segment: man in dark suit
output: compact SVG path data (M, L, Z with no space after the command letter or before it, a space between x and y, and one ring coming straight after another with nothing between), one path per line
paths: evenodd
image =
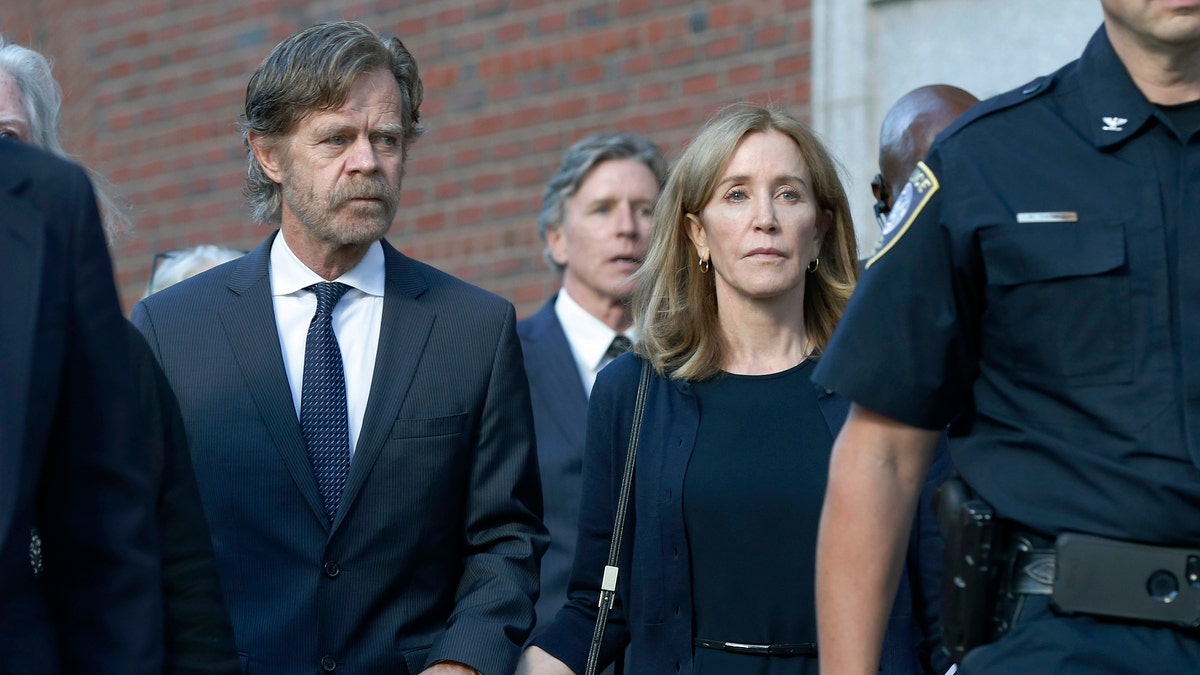
M532 398L546 522L552 540L541 565L541 593L536 607L539 626L547 626L564 603L575 550L588 397L597 372L630 344L632 321L626 301L632 286L627 280L644 258L653 208L666 173L666 161L654 143L636 134L601 133L588 136L570 147L545 189L537 229L546 246L544 257L562 279L562 289L534 315L518 324Z
M423 92L414 59L397 39L383 40L361 23L338 22L312 26L279 43L250 79L242 128L251 166L246 190L256 219L282 226L251 253L146 298L133 313L177 394L242 658L252 673L505 673L510 671L532 625L538 561L546 543L527 389L511 304L400 254L383 239L394 218L407 149L422 131L417 118Z
M162 600L149 467L137 417L124 326L91 184L81 168L16 142L0 139L0 308L0 447L0 673L162 673ZM34 578L29 556L30 530L35 523L41 531L45 562L40 580Z

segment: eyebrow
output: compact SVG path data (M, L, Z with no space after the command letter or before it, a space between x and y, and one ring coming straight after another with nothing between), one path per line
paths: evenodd
M335 121L332 121L326 124L315 127L313 133L318 137L322 138L352 131L357 132L359 128L356 124L343 123ZM378 134L399 136L403 136L404 132L404 126L400 123L393 123L389 122L378 125L369 129L370 134Z
M738 175L734 176L730 176L720 181L717 185L718 187L732 183L744 183L750 181L750 176L746 175ZM793 182L808 186L808 182L799 176L786 174L775 177L775 182Z
M623 201L624 197L606 196L600 196L586 202L586 206L609 205ZM657 200L653 198L633 197L626 200L631 204L635 205L644 204L653 204Z
M27 141L32 141L32 130L28 121L24 117L8 116L0 117L0 128L11 129L18 133L20 140Z

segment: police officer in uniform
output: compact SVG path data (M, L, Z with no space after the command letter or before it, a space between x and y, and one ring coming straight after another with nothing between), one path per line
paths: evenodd
M991 640L964 653L958 673L1180 673L1200 670L1200 632L1187 626L1200 618L1200 219L1200 0L1101 0L1105 19L1078 62L973 108L944 134L898 197L862 281L813 379L855 401L835 446L818 547L818 610L822 673L875 673L884 623L897 579L912 506L940 430L953 421L953 460L972 494L995 515L974 532L1000 532L991 557L996 614L974 617L988 626Z

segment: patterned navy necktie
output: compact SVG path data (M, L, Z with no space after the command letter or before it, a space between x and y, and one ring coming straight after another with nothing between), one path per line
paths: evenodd
M350 460L347 403L344 370L340 350L331 322L333 309L349 287L339 282L321 282L308 287L317 297L317 309L307 333L301 399L300 422L304 439L327 515L331 522L336 515L349 470Z
M627 336L618 333L613 339L607 350L605 355L608 360L614 359L629 350L632 346L632 342Z

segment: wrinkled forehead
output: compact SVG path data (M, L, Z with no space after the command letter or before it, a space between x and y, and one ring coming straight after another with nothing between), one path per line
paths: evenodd
M300 111L296 126L336 125L342 122L355 122L366 121L372 126L394 127L392 131L403 131L405 105L402 91L390 72L381 69L357 76L339 103L309 107Z
M19 113L21 120L26 121L25 103L23 94L15 79L6 71L0 68L0 115Z
M31 141L30 124L23 94L16 82L8 73L0 68L0 133L13 134L19 139L27 142Z

